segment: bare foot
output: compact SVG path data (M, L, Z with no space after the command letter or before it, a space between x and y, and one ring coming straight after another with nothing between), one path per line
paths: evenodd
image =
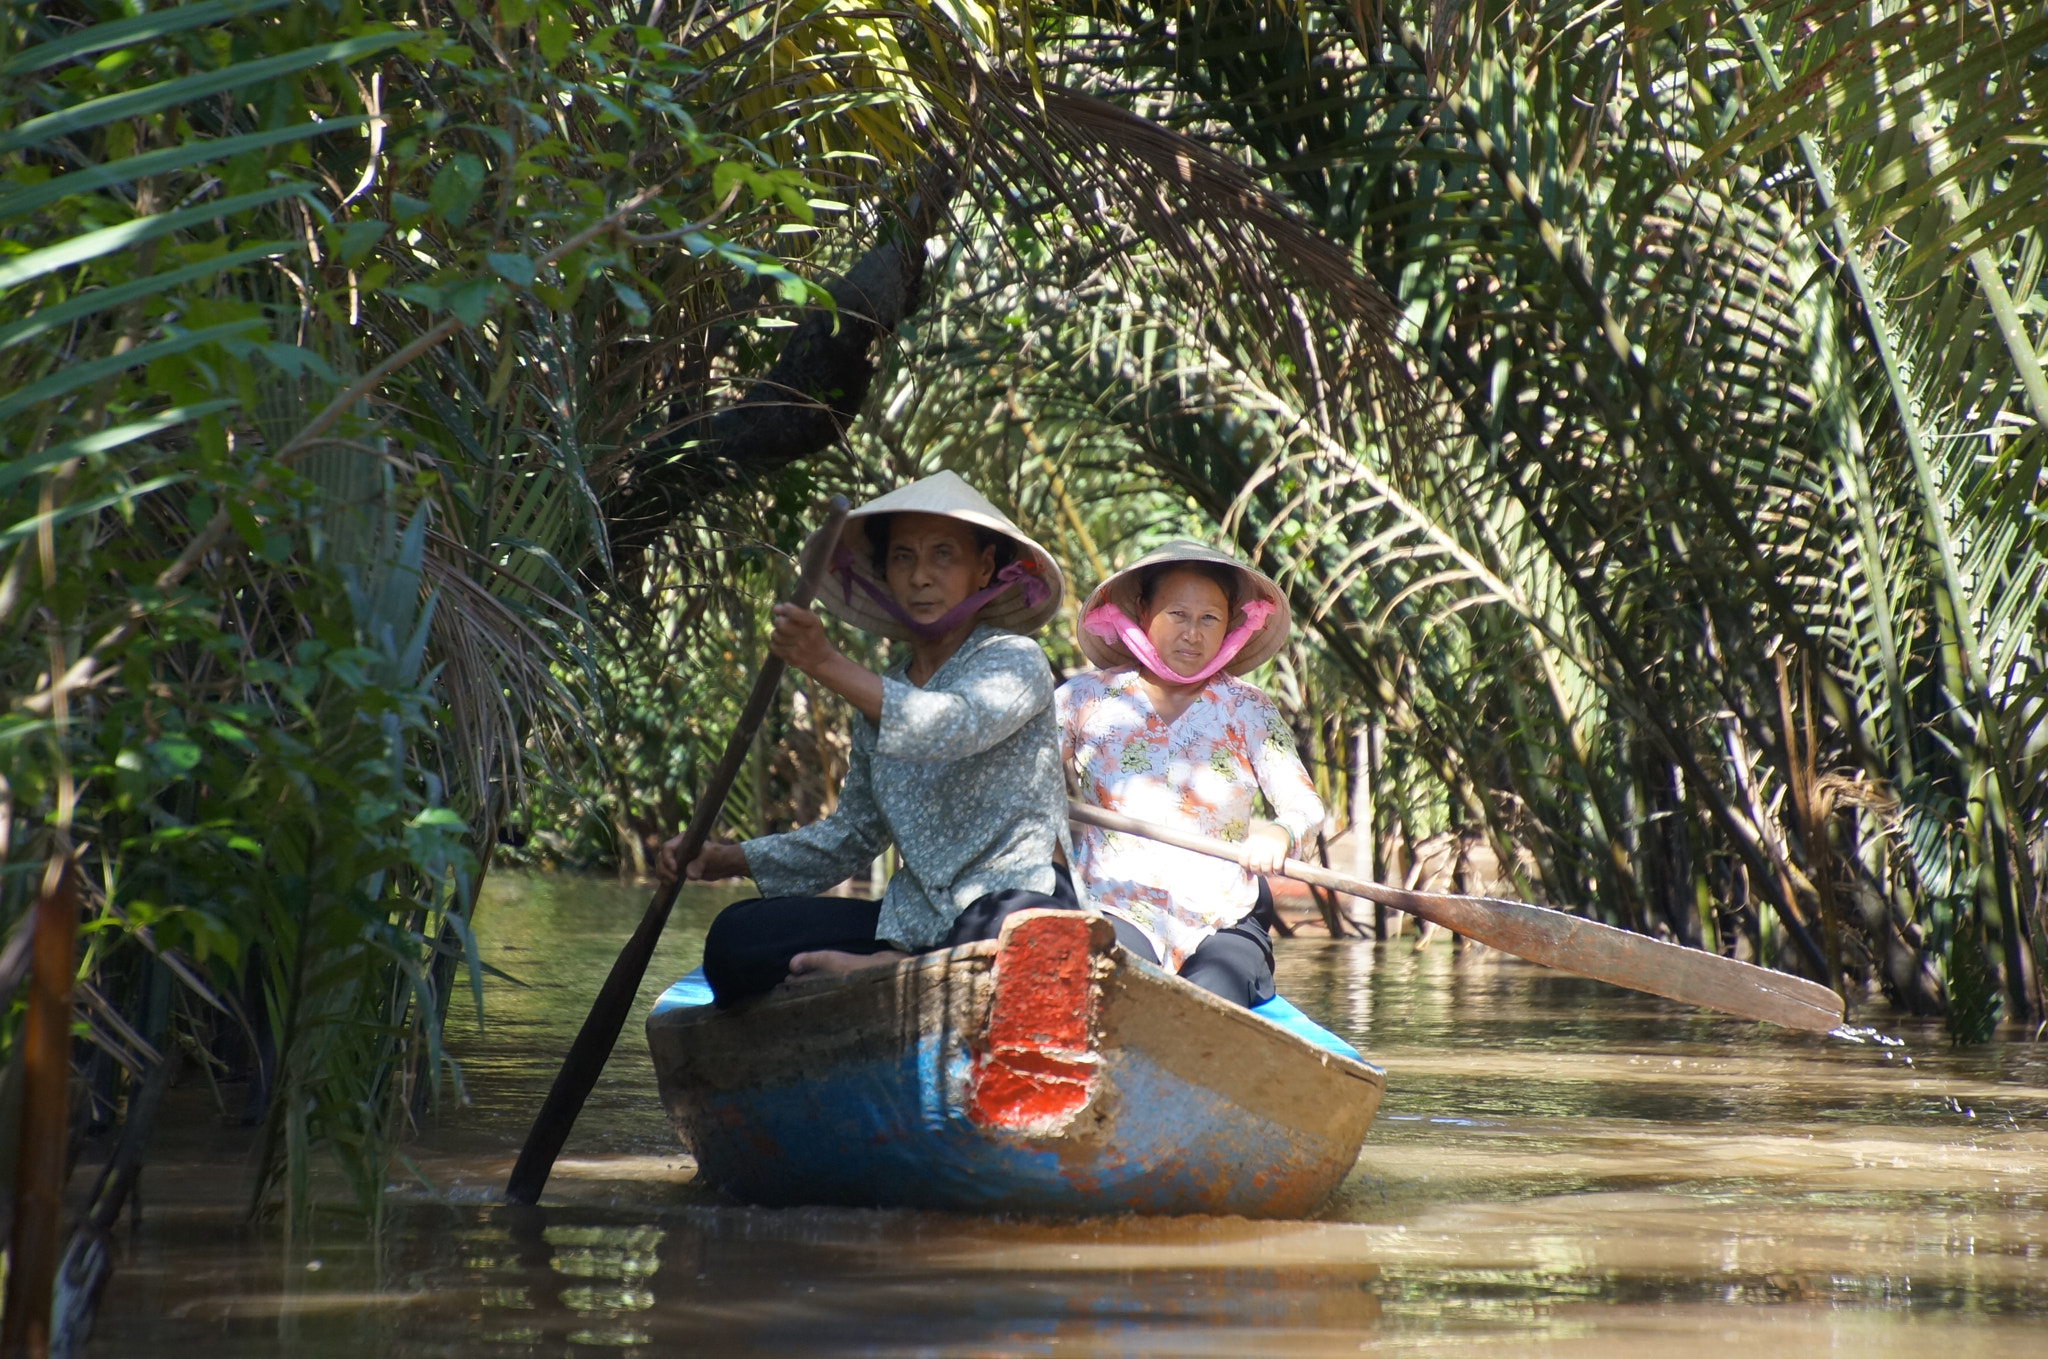
M858 954L840 951L822 950L797 954L789 961L789 979L807 976L842 975L903 960L910 955L901 951L885 950L871 954Z

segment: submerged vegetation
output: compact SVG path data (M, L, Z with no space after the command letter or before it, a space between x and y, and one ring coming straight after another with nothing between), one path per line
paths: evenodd
M2048 283L2048 13L1971 3L1164 7L514 2L10 4L0 44L1 653L6 668L1 985L22 992L32 907L57 860L79 885L78 1120L105 1125L172 1062L248 1078L265 1148L259 1202L302 1217L315 1154L332 1155L372 1212L405 1128L460 1086L438 1040L446 1008L481 998L469 917L481 877L504 855L634 868L681 820L750 678L771 600L817 501L952 466L1088 580L1163 536L1224 536L1281 578L1309 624L1272 676L1322 787L1394 875L1445 830L1489 840L1532 897L1947 1016L1961 1041L2042 1016L2048 861ZM831 804L847 715L802 693L775 718L727 816L743 832L809 819Z

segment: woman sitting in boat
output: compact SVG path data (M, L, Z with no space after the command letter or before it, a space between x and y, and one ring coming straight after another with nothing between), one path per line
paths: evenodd
M1202 544L1183 541L1160 548L1099 584L1084 607L1079 647L1097 669L1069 680L1057 692L1063 763L1078 776L1080 799L1143 821L1245 845L1245 868L1233 869L1215 859L1126 834L1083 826L1075 837L1079 885L1098 908L1141 929L1152 960L1222 998L1251 1007L1274 996L1272 947L1262 920L1273 908L1263 874L1273 873L1325 814L1277 708L1265 693L1239 678L1275 655L1285 643L1290 621L1285 596L1267 576ZM1254 796L1262 792L1276 814L1272 822L1254 821Z
M689 881L751 876L764 895L730 906L713 920L702 963L717 1004L726 1006L799 975L848 971L997 935L1004 917L1020 909L1080 907L1065 865L1069 838L1049 663L1031 634L1058 612L1064 580L1051 556L953 472L942 472L880 497L849 515L820 604L855 627L908 644L895 664L879 675L836 650L815 613L786 604L775 607L770 651L844 699L857 711L847 773L835 812L810 826L733 845L709 844L685 870ZM815 895L867 868L892 843L901 861L880 902ZM662 872L673 877L677 840L663 850Z

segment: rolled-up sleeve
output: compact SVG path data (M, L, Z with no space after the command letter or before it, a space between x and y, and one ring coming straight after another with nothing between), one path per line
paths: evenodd
M1298 847L1324 821L1327 813L1296 751L1291 731L1286 727L1278 711L1268 700L1250 717L1248 734L1251 759L1262 792L1274 811L1273 821L1289 831Z
M866 869L891 839L887 824L873 793L868 742L856 736L849 754L849 765L836 810L821 821L789 832L742 842L749 870L764 897L818 894Z
M897 678L885 677L880 729L876 741L876 753L901 761L923 763L957 760L979 755L1012 736L1053 700L1052 676L1042 652L1030 639L1011 637L976 650L966 672L948 689L924 689Z

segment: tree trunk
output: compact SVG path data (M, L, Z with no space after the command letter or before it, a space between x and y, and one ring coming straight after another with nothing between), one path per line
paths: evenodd
M72 1000L78 915L76 881L66 858L50 860L37 906L30 994L23 1038L24 1082L5 1311L0 1320L0 1348L8 1358L42 1359L48 1354L53 1286L62 1243L59 1225L68 1134Z
M676 440L645 449L604 497L613 561L629 576L643 549L657 541L685 512L709 496L739 487L759 487L784 468L813 456L843 437L858 413L880 364L877 348L922 306L926 242L951 194L951 181L940 171L927 176L911 200L908 213L842 277L826 285L835 306L808 309L774 364L737 402L688 422Z

